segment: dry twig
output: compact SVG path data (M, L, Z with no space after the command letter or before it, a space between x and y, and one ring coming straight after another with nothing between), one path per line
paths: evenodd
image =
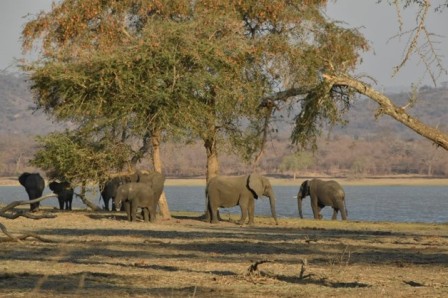
M260 272L258 270L258 265L265 263L272 262L268 260L260 260L262 261L257 261L251 264L248 268L246 272L246 276L260 275Z
M24 217L32 219L55 218L56 215L47 213L41 214L34 214L28 211L20 210L14 210L14 208L21 205L25 205L39 202L44 200L48 198L58 196L54 194L50 194L33 200L23 201L15 201L0 209L0 216L9 219L15 219L19 217ZM51 240L45 239L35 234L29 234L23 235L19 237L14 237L7 229L4 225L0 223L0 228L2 231L8 238L4 239L0 239L0 242L13 241L19 242L26 239L31 237L39 240L43 242L52 242Z

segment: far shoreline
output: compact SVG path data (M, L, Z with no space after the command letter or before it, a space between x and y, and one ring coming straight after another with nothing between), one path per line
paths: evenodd
M343 186L448 186L448 178L434 178L412 177L374 177L354 179L348 178L329 177L321 178L323 180L336 180ZM184 178L177 178L175 179L167 179L165 183L166 186L205 186L205 179L194 178L190 179ZM301 177L296 179L288 178L268 178L273 186L300 186L304 180L313 179L313 177Z
M320 178L324 180L336 180L343 186L448 186L448 178L418 177L413 177L395 176L385 177L354 178L325 177ZM205 178L166 178L165 186L206 186ZM268 177L272 185L277 186L299 186L305 180L311 179L314 177L299 177L295 179L289 178L276 178ZM0 177L0 186L20 186L20 185L16 177Z

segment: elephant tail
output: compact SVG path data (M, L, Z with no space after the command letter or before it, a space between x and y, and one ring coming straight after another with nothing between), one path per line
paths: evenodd
M344 207L346 216L348 217L347 202L346 198L344 196Z

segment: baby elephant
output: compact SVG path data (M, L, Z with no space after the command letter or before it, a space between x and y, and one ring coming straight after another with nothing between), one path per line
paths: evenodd
M124 184L118 187L116 196L114 200L115 205L118 210L120 210L122 204L124 204L125 210L129 221L135 221L138 207L142 208L144 216L144 220L154 222L156 218L156 214L158 202L160 197L160 193L157 197L153 189L150 185L146 183L130 182L131 183Z
M302 201L306 196L310 196L311 200L311 205L315 220L323 218L319 211L326 206L331 206L333 209L333 214L332 219L336 220L338 211L340 211L343 220L347 220L347 213L345 203L345 193L340 184L335 181L324 181L319 179L305 180L301 186L297 196L299 214L300 218L303 218L302 211Z
M72 210L72 202L74 194L74 190L70 185L70 183L66 182L58 182L54 181L49 184L50 191L51 190L56 194L58 195L58 199L60 208L60 210Z

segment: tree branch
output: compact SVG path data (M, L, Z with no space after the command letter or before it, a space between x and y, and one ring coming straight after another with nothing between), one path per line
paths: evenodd
M420 135L430 140L448 151L448 136L439 130L427 125L419 120L406 113L404 109L393 104L393 102L387 97L381 93L375 90L367 84L347 76L337 76L325 74L323 76L331 86L346 86L354 90L359 93L364 95L377 102L380 106L380 114L386 114L413 130Z

